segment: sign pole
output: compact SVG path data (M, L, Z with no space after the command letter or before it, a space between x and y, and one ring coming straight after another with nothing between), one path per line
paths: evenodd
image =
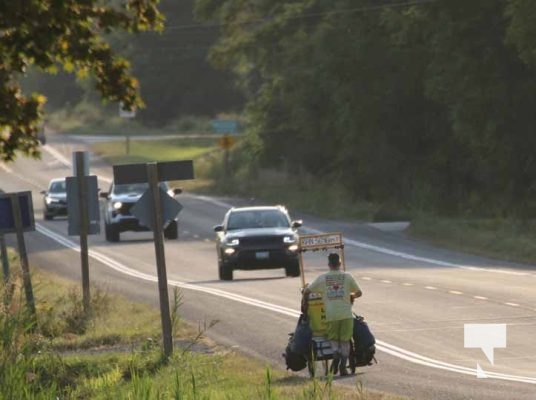
M84 163L85 156L84 152L75 152L76 164L76 174L78 189L79 219L80 217L80 231L79 235L81 255L81 265L84 313L88 317L90 310L90 299L89 276L88 243L88 215L87 192Z
M4 282L8 282L10 278L9 262L7 253L7 249L4 236L3 234L0 234L0 247L2 266L3 272Z
M304 288L305 286L304 268L303 254L303 250L301 248L297 251L299 251L299 265L300 269L301 287Z
M167 277L163 237L162 211L161 207L157 164L156 162L146 164L149 187L152 195L153 210L153 232L155 247L158 281L159 294L161 313L161 318L163 338L164 356L169 359L173 351L173 345L169 301Z
M15 229L17 237L22 273L23 283L25 291L27 306L33 323L29 330L33 331L36 327L37 320L36 315L36 311L30 274L27 253L23 232L23 227L21 210L19 200L19 196L15 193L11 193L10 197L12 208Z
M230 154L229 149L227 146L224 151L224 180L227 182L229 178L230 173L229 172L229 162Z

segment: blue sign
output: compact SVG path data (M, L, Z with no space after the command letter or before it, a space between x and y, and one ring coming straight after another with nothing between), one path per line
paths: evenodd
M13 213L12 198L18 199L20 210L23 231L35 231L32 199L30 190L25 192L11 193L6 193L0 194L0 233L9 233L16 232L15 221Z
M212 128L216 133L227 134L237 134L238 132L238 121L236 120L212 120L211 123Z

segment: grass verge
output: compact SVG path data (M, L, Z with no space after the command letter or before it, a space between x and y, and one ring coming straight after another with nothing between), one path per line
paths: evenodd
M522 262L536 264L536 230L534 224L526 221L496 218L443 218L436 216L419 215L412 219L412 223L408 229L408 233L415 237L453 250L466 252L478 255L515 262Z
M92 288L91 317L80 315L82 307L78 284L34 267L32 275L38 320L37 327L30 329L20 276L13 272L9 283L0 286L0 295L3 299L0 315L0 399L7 399L177 399L340 399L397 400L401 397L367 391L356 377L354 389L334 384L331 379L309 379L293 373L277 370L236 352L218 346L204 336L206 327L196 328L179 319L174 319L173 330L175 349L172 357L166 361L161 355L159 330L160 319L156 309L113 293L113 288ZM178 311L180 304L180 295L175 294L172 309ZM17 258L10 252L10 265L17 265ZM127 314L130 318L117 318Z

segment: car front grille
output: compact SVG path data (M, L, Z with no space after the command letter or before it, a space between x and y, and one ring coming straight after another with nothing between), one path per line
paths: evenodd
M240 239L240 244L245 247L256 247L261 246L259 247L274 246L280 246L283 242L282 236L259 236L257 237L246 237Z

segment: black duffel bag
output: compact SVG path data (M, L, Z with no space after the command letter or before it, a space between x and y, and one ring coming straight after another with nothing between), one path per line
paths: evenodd
M373 359L376 363L375 354L376 349L375 344L375 338L366 322L365 322L363 317L354 314L353 341L354 358L355 366L365 366L372 365Z
M307 364L307 358L311 349L312 333L307 316L305 314L301 314L294 332L289 334L289 340L283 355L286 361L287 369L294 371L299 371L305 368Z

